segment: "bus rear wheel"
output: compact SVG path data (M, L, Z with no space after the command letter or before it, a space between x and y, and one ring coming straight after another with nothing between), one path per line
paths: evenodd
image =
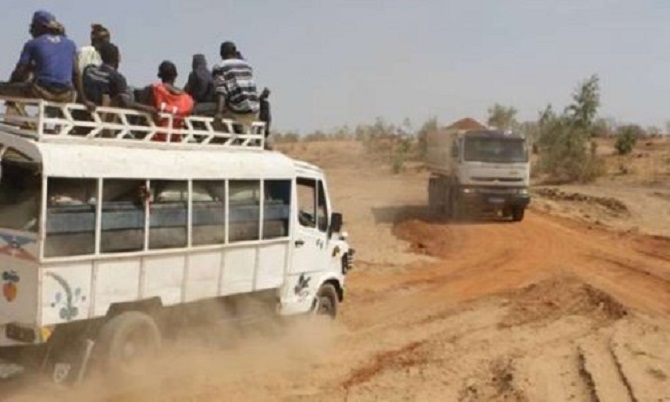
M337 315L338 305L338 297L337 292L335 288L331 283L322 285L317 294L316 304L314 312L316 315L325 316L329 317L334 319Z
M144 365L150 360L158 355L161 345L161 336L159 328L151 316L141 312L132 311L119 314L104 324L98 337L96 358L100 359L105 370L115 375L128 376L140 375L144 370Z

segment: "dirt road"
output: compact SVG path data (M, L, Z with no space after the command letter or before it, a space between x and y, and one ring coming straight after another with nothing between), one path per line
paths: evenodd
M177 341L152 372L125 387L94 380L79 389L67 391L32 385L11 394L7 400L203 401L236 400L329 401L385 401L408 400L433 401L670 401L670 241L660 238L614 232L537 212L531 212L522 224L486 221L455 224L428 221L425 216L425 173L411 171L394 177L382 169L328 166L330 189L340 210L344 212L351 239L358 252L356 270L350 274L346 299L337 322L302 322L280 331L239 330L224 345L217 341L216 328L206 329L208 336Z

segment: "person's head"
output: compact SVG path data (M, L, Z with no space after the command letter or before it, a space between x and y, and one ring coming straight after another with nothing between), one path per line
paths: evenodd
M228 41L221 43L220 50L220 55L223 60L228 59L237 58L238 51L234 43L229 41Z
M196 54L193 56L192 63L192 69L196 69L200 67L206 68L207 64L205 56L202 54Z
M266 86L261 93L260 96L261 99L267 99L270 95L270 91Z
M30 26L30 33L33 37L37 37L45 34L50 33L62 26L57 21L54 15L47 11L43 10L37 10L33 15Z
M103 63L111 66L116 69L119 67L120 61L120 54L119 50L117 46L110 42L102 42L97 49L100 54Z
M174 83L177 77L177 69L174 63L170 61L163 61L159 66L158 72L158 76L163 83L167 83L172 84Z
M100 24L91 24L91 33L90 35L91 45L97 48L99 46L103 43L111 41L111 34L107 28Z

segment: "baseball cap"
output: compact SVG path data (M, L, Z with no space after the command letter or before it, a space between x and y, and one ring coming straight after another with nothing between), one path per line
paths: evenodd
M47 11L43 10L38 10L33 14L32 23L35 24L47 27L55 23L56 19L54 15Z

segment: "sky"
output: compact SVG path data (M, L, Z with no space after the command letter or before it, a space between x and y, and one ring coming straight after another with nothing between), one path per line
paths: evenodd
M217 62L220 42L232 39L253 67L258 87L270 87L274 129L306 133L317 129L328 130L338 126L371 123L378 117L397 124L409 118L415 127L434 116L443 124L468 116L485 121L488 108L496 102L518 108L520 120L532 120L549 102L559 111L570 102L570 95L579 82L596 73L601 79L601 117L663 127L670 116L670 1L660 0L264 0L3 0L1 54L0 77L8 77L28 36L28 26L33 11L42 8L51 11L66 27L68 35L80 46L88 43L91 22L107 25L122 53L121 71L132 85L143 86L157 80L157 66L165 58L174 61L179 69L181 86L187 78L193 53L206 53L210 65Z

